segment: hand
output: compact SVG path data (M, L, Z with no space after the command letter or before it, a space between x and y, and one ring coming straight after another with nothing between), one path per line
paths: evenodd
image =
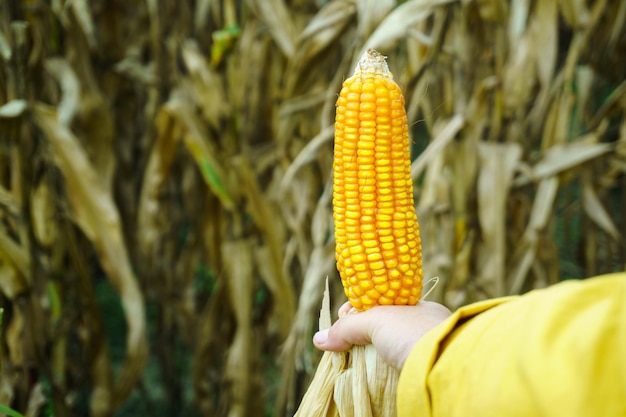
M430 330L446 319L451 313L447 308L440 304L433 302L424 301L415 306L378 306L364 312L349 313L352 307L348 301L339 309L339 319L328 329L317 332L313 339L314 345L319 349L329 351L345 351L356 345L373 344L380 356L389 364L400 371L414 345Z

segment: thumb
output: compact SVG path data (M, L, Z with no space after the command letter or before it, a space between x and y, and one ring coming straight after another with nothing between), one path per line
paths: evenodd
M354 345L363 345L371 343L372 321L367 319L367 312L355 314L348 314L340 318L328 329L322 330L316 333L313 338L313 342L317 349L335 351L344 351L349 349Z

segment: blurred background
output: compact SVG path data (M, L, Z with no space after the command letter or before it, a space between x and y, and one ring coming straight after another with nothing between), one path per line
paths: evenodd
M145 0L0 0L0 305L4 310L1 353L0 403L28 416L290 416L295 411L321 355L311 345L326 276L330 282L333 312L345 300L334 264L331 195L334 103L343 80L349 76L363 49L374 48L388 56L389 65L405 94L412 135L414 194L422 233L425 277L441 279L430 298L454 308L477 300L529 291L568 279L626 270L626 2L618 0Z

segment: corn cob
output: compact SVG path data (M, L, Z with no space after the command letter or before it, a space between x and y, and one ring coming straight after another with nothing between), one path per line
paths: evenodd
M376 305L415 305L421 296L422 282L421 243L417 218L414 206L407 118L401 89L395 82L383 56L374 50L368 50L360 60L353 75L344 82L336 106L334 157L333 210L336 245L336 261L346 295L354 308L360 311L366 310Z

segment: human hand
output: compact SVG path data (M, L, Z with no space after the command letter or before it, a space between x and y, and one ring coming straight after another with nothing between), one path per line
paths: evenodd
M444 306L434 302L424 301L415 306L378 306L363 312L353 314L349 311L353 308L348 301L339 308L339 319L328 329L317 332L313 339L314 345L319 349L327 351L346 351L353 345L373 344L377 352L385 361L396 369L400 370L416 342L420 340L427 332L446 319L452 313Z

